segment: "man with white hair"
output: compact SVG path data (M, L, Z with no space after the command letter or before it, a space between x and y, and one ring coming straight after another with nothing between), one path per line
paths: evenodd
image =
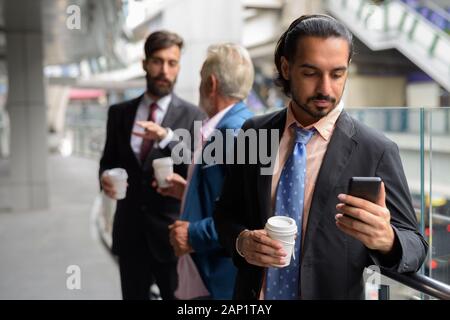
M210 144L214 142L218 134L223 137L223 146L227 145L225 139L234 139L234 135L224 134L227 129L239 130L242 125L252 114L243 101L249 93L252 87L254 76L254 70L249 54L246 49L236 44L228 43L210 46L207 57L201 70L200 99L200 106L207 114L210 119L202 126L201 135L202 141L201 148L194 153L194 163L190 166L187 181L178 174L174 174L167 179L171 184L170 188L156 189L163 195L167 195L182 200L181 218L170 226L170 241L179 260L178 267L179 282L176 297L183 299L203 298L222 299L231 299L233 294L236 270L231 259L220 245L212 217L214 209L215 201L221 193L226 166L219 158L219 164L203 163L207 156L205 151Z

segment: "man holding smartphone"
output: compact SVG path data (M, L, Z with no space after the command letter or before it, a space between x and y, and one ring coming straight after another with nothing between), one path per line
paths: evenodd
M279 130L281 137L279 147L269 152L277 153L279 165L271 175L261 175L268 164L233 164L226 176L222 194L216 205L215 222L220 241L232 256L238 269L235 298L242 299L361 299L364 295L362 274L365 267L375 264L401 272L418 271L425 258L428 246L417 228L417 223L397 146L380 133L363 125L345 112L341 100L353 51L352 36L345 26L330 16L322 15L310 15L297 18L279 40L275 54L275 62L279 74L277 83L291 100L286 109L248 120L243 126L243 132L262 129ZM274 215L288 215L297 222L298 230L293 259L287 268L273 267L284 263L286 254L281 242L271 239L263 228L267 219ZM379 177L383 180L376 203L345 194L349 180L353 176ZM244 150L236 151L249 153L254 144L247 143ZM263 143L260 136L259 146Z

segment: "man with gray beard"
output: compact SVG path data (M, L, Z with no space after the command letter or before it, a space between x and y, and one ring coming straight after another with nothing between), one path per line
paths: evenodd
M179 286L176 294L179 299L231 299L233 294L236 271L231 259L225 253L218 241L217 234L212 218L215 199L220 195L227 164L222 162L219 155L220 151L215 152L216 162L209 163L207 150L218 141L221 141L222 155L232 153L232 149L227 148L227 139L234 139L234 135L229 136L226 132L237 132L244 122L253 115L244 102L252 88L254 76L254 70L250 55L244 47L231 43L222 43L210 46L201 70L200 97L200 106L209 117L200 130L199 145L194 154L195 161L190 167L187 181L177 174L173 174L166 179L171 185L166 188L157 188L158 193L183 200L180 219L170 226L170 240L176 254L180 259L178 265Z

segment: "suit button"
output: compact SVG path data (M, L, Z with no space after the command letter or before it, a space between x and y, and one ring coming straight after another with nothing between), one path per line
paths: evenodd
M146 205L142 205L141 208L142 211L147 211L148 207Z

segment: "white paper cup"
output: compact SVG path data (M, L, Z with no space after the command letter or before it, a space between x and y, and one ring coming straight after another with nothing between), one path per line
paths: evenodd
M284 267L290 265L291 257L294 256L295 237L297 233L297 226L295 220L289 217L285 216L273 216L267 220L265 227L266 232L270 238L280 241L282 243L283 247L287 254L286 259L286 263L283 265L274 265L274 267Z
M155 159L152 164L153 165L155 177L157 181L159 187L164 188L169 187L169 183L166 180L167 177L173 173L173 161L171 157L167 157L163 158Z
M128 176L126 170L122 168L115 168L113 169L107 170L106 174L111 180L114 186L116 194L116 200L120 200L125 198L126 196L127 184L127 180Z

